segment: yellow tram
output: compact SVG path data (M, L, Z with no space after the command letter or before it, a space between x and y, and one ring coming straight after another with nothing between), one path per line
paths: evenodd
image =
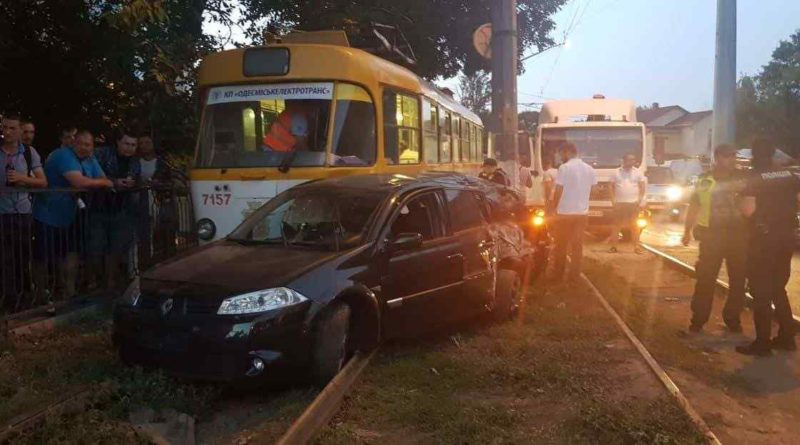
M484 129L479 117L430 84L407 69L349 45L343 32L318 32L291 34L279 42L265 46L231 50L210 55L201 62L199 84L203 106L194 164L190 174L195 214L200 240L207 241L227 235L251 212L282 191L305 181L345 175L376 173L412 174L428 170L477 172L483 156Z

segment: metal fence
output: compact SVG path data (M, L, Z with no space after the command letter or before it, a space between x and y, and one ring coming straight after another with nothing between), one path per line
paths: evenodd
M194 228L191 195L187 186L145 187L121 191L86 191L70 189L38 189L0 188L0 198L17 202L32 201L35 214L0 213L0 317L11 318L31 310L57 307L77 298L99 291L121 291L139 271L197 244ZM42 217L36 207L47 207L49 217Z

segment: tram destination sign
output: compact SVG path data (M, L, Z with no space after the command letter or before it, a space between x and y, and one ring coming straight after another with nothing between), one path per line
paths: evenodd
M253 85L241 85L214 87L209 90L207 104L211 105L216 104L249 101L274 100L331 100L333 96L333 82L328 82L316 83L273 84Z

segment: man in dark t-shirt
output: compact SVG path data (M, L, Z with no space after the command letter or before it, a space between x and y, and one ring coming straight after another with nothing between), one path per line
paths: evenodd
M504 171L498 166L498 162L492 158L485 158L481 170L478 176L479 178L490 181L502 186L509 187L511 183L505 171Z
M764 141L756 141L753 145L753 172L742 194L742 213L749 218L750 244L748 255L748 277L754 300L754 319L756 331L755 342L735 348L738 352L749 355L764 356L770 354L772 349L792 351L796 349L794 337L794 321L785 288L790 276L798 209L800 198L800 178L793 172L775 166L773 161L774 147ZM772 304L775 308L775 318L780 325L776 338L771 338Z

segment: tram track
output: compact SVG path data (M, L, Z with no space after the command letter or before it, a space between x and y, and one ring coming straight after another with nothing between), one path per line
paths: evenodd
M696 271L694 267L687 263L667 253L660 250L655 247L645 243L640 243L641 246L647 251L653 254L663 262L674 269L694 279L696 276ZM718 278L716 281L716 286L719 291L726 294L728 293L730 289L729 284L723 280ZM752 304L753 300L753 296L747 291L745 294L748 304ZM797 325L800 326L800 316L795 314L793 317Z
M616 324L636 350L662 385L702 434L709 444L720 445L721 442L681 390L648 350L604 296L589 278L582 274L581 278L603 307L614 320Z

